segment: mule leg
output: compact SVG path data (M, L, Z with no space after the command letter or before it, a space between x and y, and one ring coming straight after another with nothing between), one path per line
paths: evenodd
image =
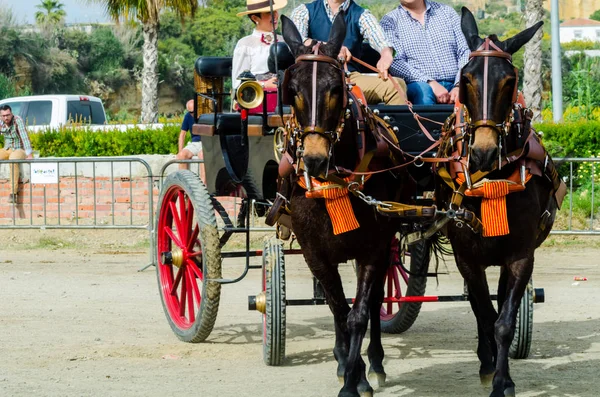
M347 320L350 307L347 302L343 289L341 278L337 269L337 265L332 265L322 261L317 261L313 258L306 258L308 266L321 285L328 305L334 317L334 324L336 337L333 351L335 359L338 363L337 374L338 378L342 383L348 358L348 353L350 341L347 325Z
M372 291L372 295L370 307L370 342L367 350L370 364L368 375L369 380L377 387L384 386L386 379L386 374L383 367L384 351L381 341L381 334L380 311L384 296L384 281L386 268L382 266L377 277L376 283Z
M492 397L515 396L515 386L510 376L509 369L508 354L514 335L516 323L516 318L519 306L533 269L533 257L515 261L506 268L506 278L505 289L503 292L504 300L497 320L495 323L495 338L498 348L498 352L496 366L496 375L494 376Z
M370 312L370 308L369 304L377 274L377 267L386 266L381 263L373 263L366 265L357 260L358 276L357 288L355 301L351 311L348 315L348 330L350 334L350 346L347 365L344 377L344 385L339 394L339 397L372 396L373 390L366 379L365 374L365 364L361 356L361 352L362 342L367 329Z
M482 385L488 386L491 384L496 368L496 345L494 337L494 324L498 315L491 301L485 270L478 265L471 266L463 262L457 260L458 267L467 284L469 295L469 301L477 321L478 337L478 341L477 354L480 361L480 368L479 372Z

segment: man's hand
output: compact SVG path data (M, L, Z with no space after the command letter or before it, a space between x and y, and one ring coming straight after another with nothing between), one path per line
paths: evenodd
M437 101L437 103L442 103L440 104L448 103L450 96L447 90L440 84L437 81L433 80L428 83L432 89Z
M449 95L450 97L450 102L448 103L454 104L458 98L459 96L459 87L455 87L450 91Z
M391 48L387 47L382 50L380 58L377 64L377 68L379 71L383 80L388 80L388 71L393 61L393 53Z
M26 155L26 159L33 159L34 157L33 158L33 153L29 154L27 157Z
M352 55L348 48L346 46L342 46L339 54L337 58L339 59L337 60L343 60L346 62L350 62L352 57Z

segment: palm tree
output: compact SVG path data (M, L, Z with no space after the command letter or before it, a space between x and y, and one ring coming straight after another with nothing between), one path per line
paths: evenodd
M143 123L155 123L158 119L158 46L159 16L161 12L167 9L171 9L182 19L188 16L193 16L198 6L198 0L95 0L96 2L104 4L109 15L117 22L122 19L129 20L136 19L141 22L144 41L143 48L142 91L142 110L141 119Z
M66 15L66 13L63 9L64 5L57 0L42 0L40 4L36 5L36 8L40 10L35 13L35 18L36 22L40 25L52 25L60 23Z
M542 62L542 29L540 29L533 37L525 47L524 60L524 71L523 92L527 105L533 112L533 121L541 121L541 115L542 93L543 89L541 72ZM544 15L543 0L527 0L525 8L526 27L529 27L542 20Z

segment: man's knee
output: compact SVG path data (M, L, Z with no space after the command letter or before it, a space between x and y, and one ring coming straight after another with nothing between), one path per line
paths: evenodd
M185 160L192 159L193 157L193 153L186 149L182 149L177 155L177 159L181 160Z
M412 82L407 85L408 99L414 104L422 104L426 105L435 104L436 100L432 89L427 82Z
M9 155L10 155L8 150L4 149L0 149L0 160L5 160L9 159Z
M11 153L10 154L8 158L12 160L17 160L24 159L27 157L25 151L21 149L17 149Z

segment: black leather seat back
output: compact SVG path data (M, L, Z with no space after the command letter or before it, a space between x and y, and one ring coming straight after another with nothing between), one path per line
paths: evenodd
M215 57L201 56L196 60L195 65L195 70L198 75L205 77L221 77L226 78L231 77L232 69L232 57Z

